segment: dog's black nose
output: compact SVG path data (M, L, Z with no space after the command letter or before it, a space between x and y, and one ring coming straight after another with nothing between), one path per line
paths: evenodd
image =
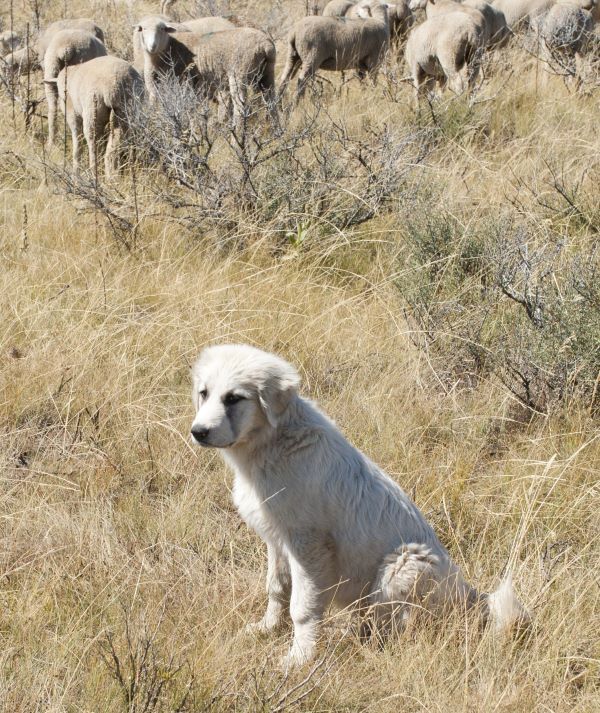
M196 427L191 430L192 435L196 440L200 442L204 440L209 433L209 429L207 428Z

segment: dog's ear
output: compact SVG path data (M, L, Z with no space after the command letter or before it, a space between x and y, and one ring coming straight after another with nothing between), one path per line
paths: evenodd
M258 391L259 402L271 426L276 427L278 421L296 394L300 381L300 377L297 371L289 364L279 359L275 366Z

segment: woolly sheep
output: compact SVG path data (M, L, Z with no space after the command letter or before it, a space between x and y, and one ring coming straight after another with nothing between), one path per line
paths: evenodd
M549 68L558 64L562 72L574 71L573 77L576 91L581 88L582 80L583 58L589 48L591 34L594 27L594 20L591 12L571 4L557 4L536 20L536 27L540 40L542 57ZM544 75L546 83L548 78L548 71Z
M41 64L43 64L43 60L47 49L55 34L64 30L79 30L89 32L104 44L104 32L93 20L86 18L78 18L76 19L68 19L57 21L48 25L38 38L36 50Z
M4 57L4 63L12 71L16 73L22 73L42 68L44 55L52 39L56 33L68 29L72 29L88 31L104 43L104 34L102 29L92 20L85 18L63 20L52 23L39 35L36 41L31 41L28 48L24 47Z
M472 87L479 69L479 55L484 43L483 29L467 13L451 12L429 18L412 30L408 37L405 54L407 63L410 70L416 94L416 104L428 92L434 90L436 81L442 89L448 84L449 88L458 95Z
M66 66L73 66L107 54L104 44L93 34L84 30L69 29L56 32L49 43L44 56L43 63L45 90L48 107L48 146L52 147L55 137L55 126L57 95L57 90L55 80L62 69Z
M180 31L180 26L152 17L141 20L136 27L136 32L140 33L144 54L144 77L149 94L154 101L158 95L156 79L172 71L178 77L185 76L210 99L228 92L228 104L233 104L233 117L236 122L241 118L247 100L247 89L251 87L261 91L273 119L276 120L275 92L274 76L276 53L274 44L264 32L251 28L238 28L206 34L199 34L189 31Z
M359 17L357 10L357 3L352 0L330 0L323 9L321 15L324 17L347 17L351 19Z
M134 28L132 41L133 47L133 63L137 70L143 73L144 67L144 52L142 44L141 33L137 30L138 24L147 24L152 21L156 22L161 21L177 29L182 32L191 31L197 34L204 34L232 29L236 27L231 21L224 17L214 16L208 16L194 19L180 23L175 23L171 21L164 15L145 16Z
M486 46L491 36L491 28L488 20L481 11L470 6L454 0L410 0L409 3L411 10L425 9L426 17L429 19L439 15L458 12L468 15L481 30L483 38L483 46Z
M160 9L160 11L161 15L168 16L168 12L173 4L175 4L176 0L161 0Z
M394 44L398 44L405 36L407 32L414 23L414 16L409 6L408 0L400 0L394 4L386 3L388 15L388 22L390 30L390 39ZM324 8L322 15L330 17L345 17L349 19L355 19L360 17L359 10L361 6L365 6L365 0L362 0L358 3L353 0L331 0Z
M1 61L3 65L11 72L16 74L20 74L33 71L41 68L36 50L32 47L24 47L6 55Z
M305 89L307 81L320 69L331 71L342 71L348 69L356 69L361 77L368 73L374 82L381 62L389 44L389 27L386 6L372 0L367 7L361 7L362 18L350 20L330 17L305 17L295 24L288 37L288 57L280 82L280 95L284 92L289 82L300 69L296 93L297 99L301 97Z
M0 54L4 55L16 51L20 46L22 41L20 36L16 32L9 30L0 33Z
M80 159L80 137L82 130L88 146L90 170L95 173L97 169L97 145L100 140L107 138L105 153L105 173L108 178L119 165L118 155L123 137L128 129L128 111L132 103L140 100L144 93L144 83L142 77L132 65L124 60L113 56L102 56L78 65L63 68L55 81L61 101L61 105L71 131L73 148L73 169L78 172Z
M463 0L463 5L468 6L477 10L482 13L486 21L488 29L488 39L486 45L491 48L500 48L505 46L511 34L507 24L505 16L501 9L496 7L485 0Z
M514 31L532 25L537 17L547 12L556 4L566 4L578 7L591 12L594 20L597 21L600 19L600 9L597 0L570 0L566 3L561 0L492 0L492 4L504 13L507 25Z
M306 8L306 16L317 16L322 15L325 8L328 4L330 0L303 0Z

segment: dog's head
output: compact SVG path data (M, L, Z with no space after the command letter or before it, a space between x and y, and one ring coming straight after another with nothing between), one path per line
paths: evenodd
M276 356L247 345L219 345L205 348L193 368L193 388L192 397L196 413L191 430L193 442L206 447L229 448L259 435L261 430L274 428L296 394L300 379L296 370L288 363Z

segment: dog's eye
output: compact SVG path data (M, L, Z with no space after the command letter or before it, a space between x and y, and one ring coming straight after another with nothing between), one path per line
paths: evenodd
M230 392L225 395L223 402L226 406L230 406L237 403L245 398L244 396Z
M199 391L199 396L201 400L207 399L206 398L208 393L206 388L203 389Z

